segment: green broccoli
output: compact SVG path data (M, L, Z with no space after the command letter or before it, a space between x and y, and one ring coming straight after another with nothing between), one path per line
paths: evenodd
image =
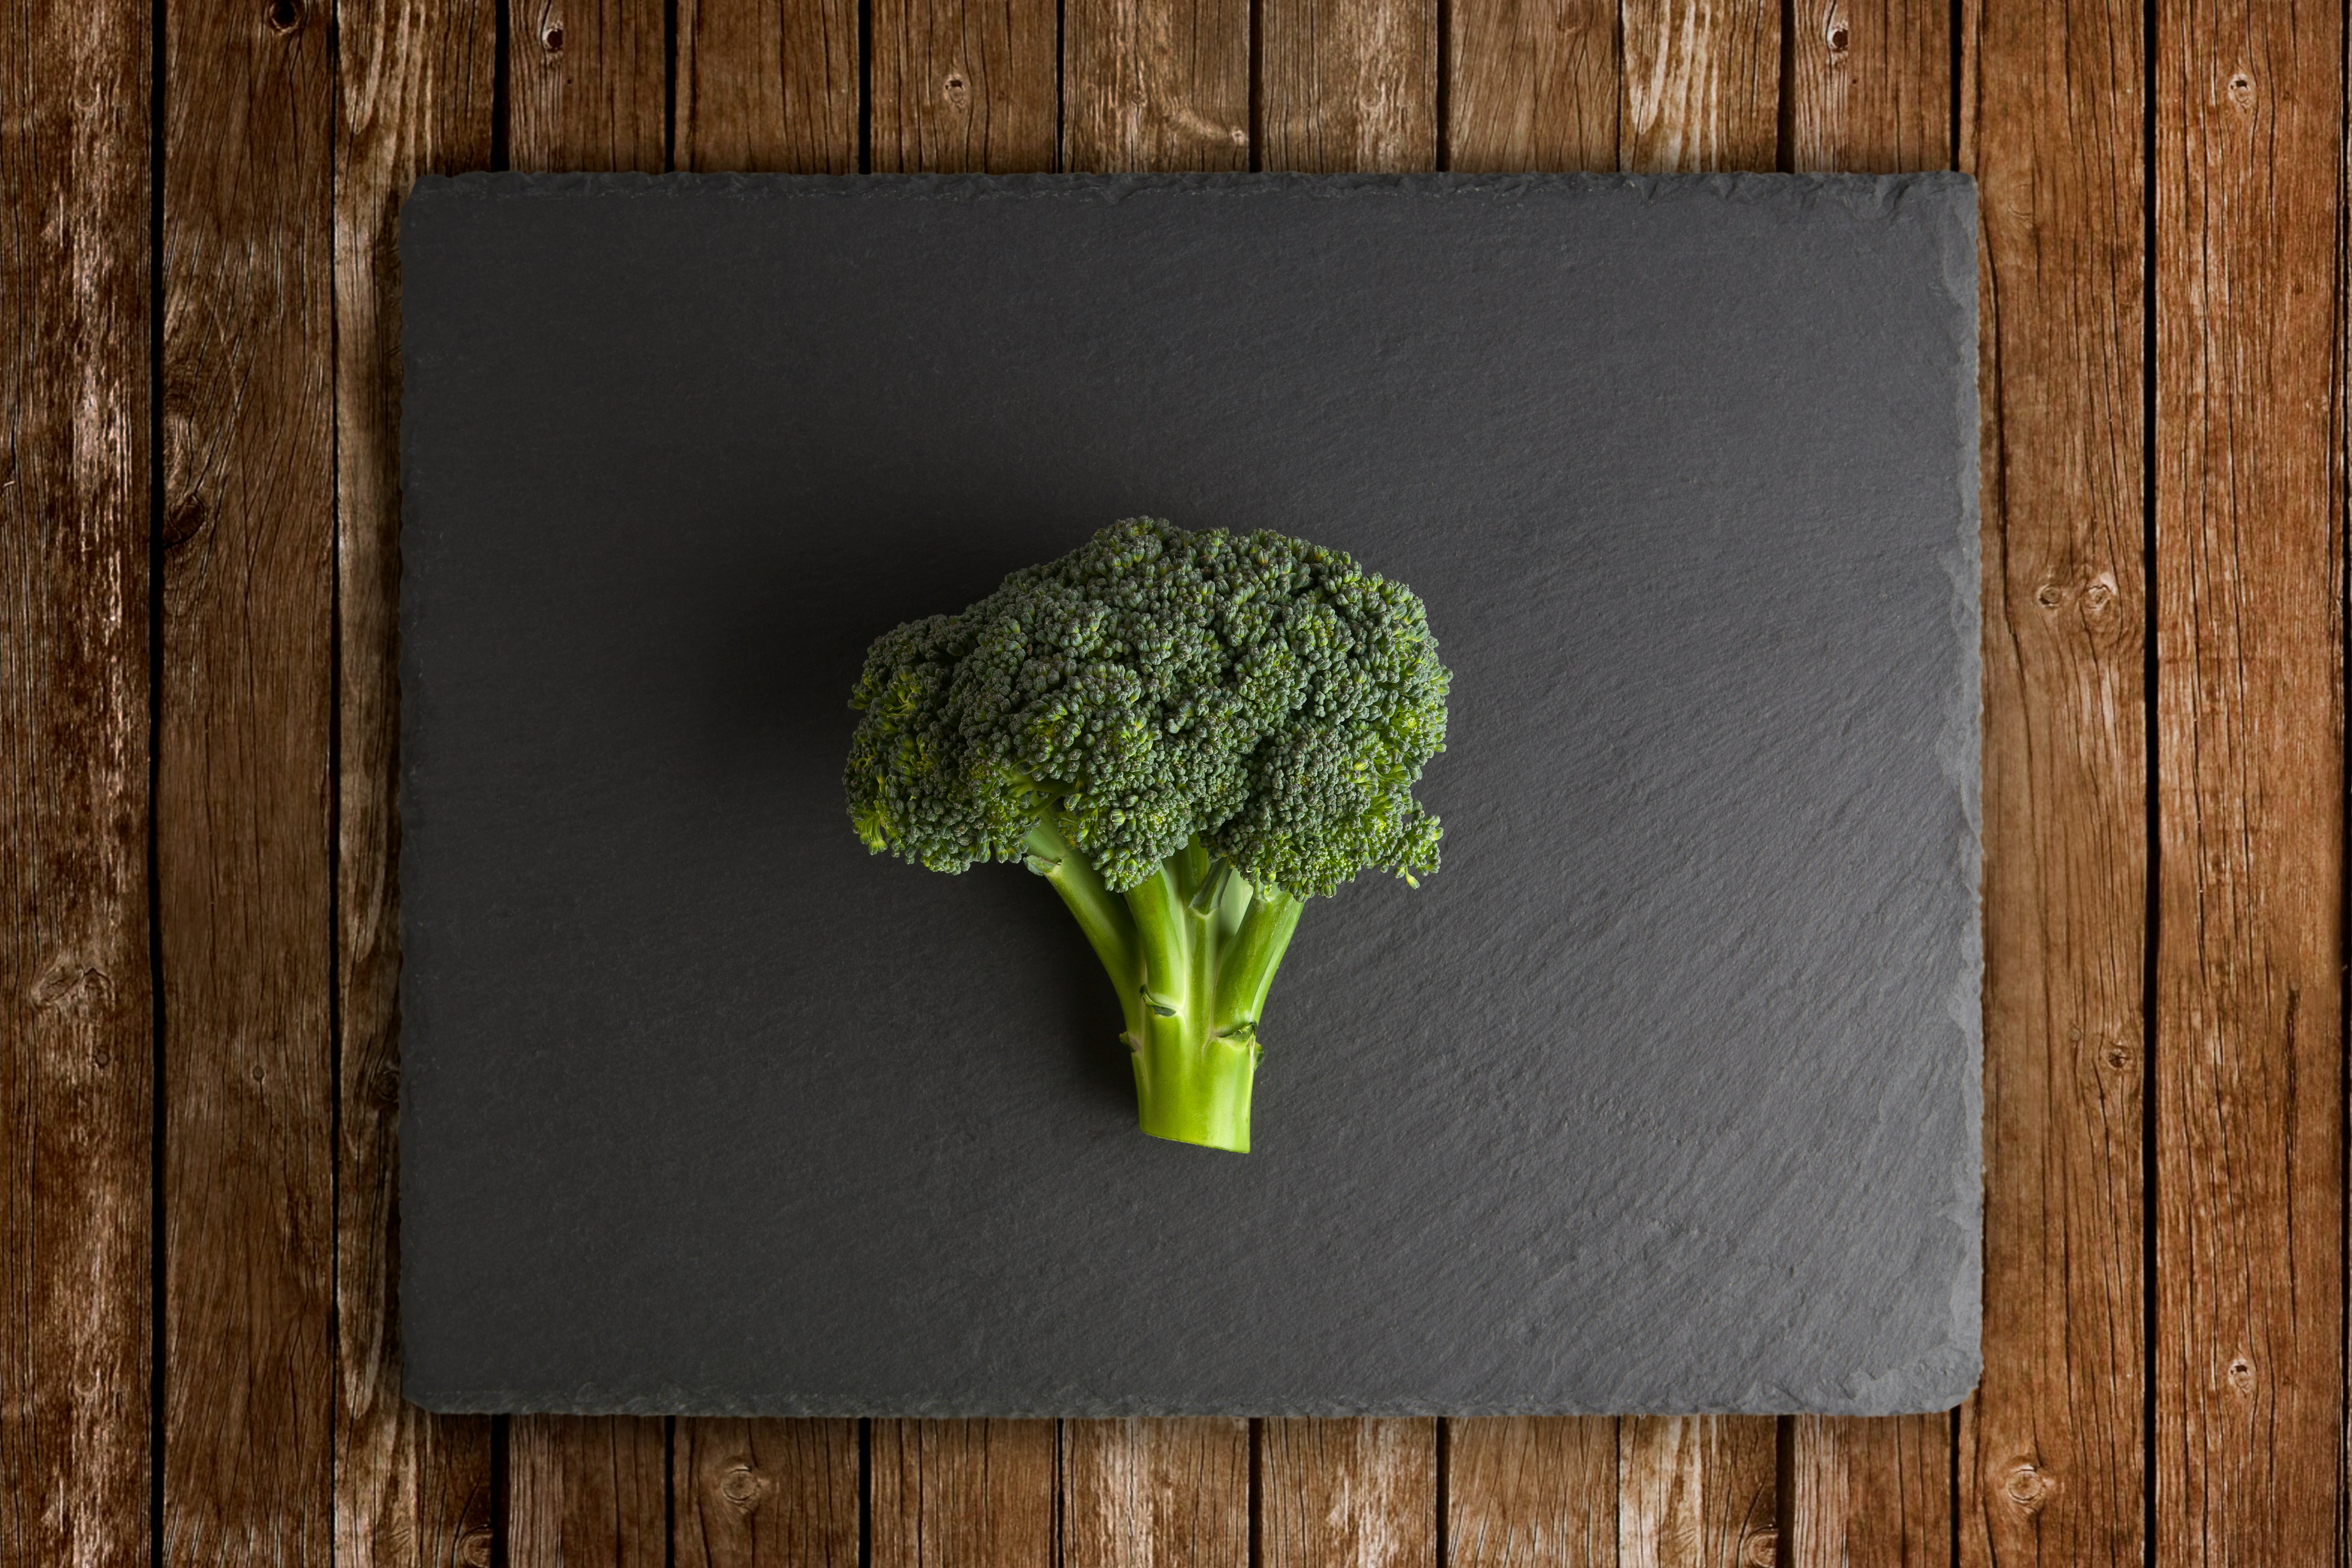
M1417 595L1332 550L1270 532L1187 531L1153 518L1116 522L1066 557L1010 574L992 595L961 612L904 624L872 645L850 704L862 711L844 776L855 829L870 849L951 874L982 861L1018 861L1053 883L1118 990L1144 1132L1167 1139L1246 1152L1261 1012L1307 896L1328 896L1365 868L1385 868L1410 883L1438 868L1440 825L1411 795L1429 758L1444 749L1449 680Z

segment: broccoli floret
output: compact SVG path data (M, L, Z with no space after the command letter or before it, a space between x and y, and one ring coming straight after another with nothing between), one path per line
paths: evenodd
M1271 532L1186 531L1157 518L1116 522L1066 557L1010 574L992 595L960 613L904 624L873 644L850 704L862 711L844 777L854 826L869 849L952 874L982 861L1019 861L1051 882L1079 922L1119 994L1144 1132L1245 1152L1261 1009L1307 897L1328 896L1362 869L1382 868L1412 883L1439 867L1440 824L1411 795L1429 758L1444 749L1449 680L1418 596L1336 551Z

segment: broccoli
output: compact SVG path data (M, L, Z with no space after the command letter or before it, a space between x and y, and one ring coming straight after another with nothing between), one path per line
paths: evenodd
M862 712L844 775L854 827L869 849L952 874L982 861L1019 861L1051 883L1081 926L1120 996L1143 1132L1166 1139L1245 1152L1262 1008L1307 898L1329 895L1364 868L1382 868L1412 884L1439 866L1440 824L1411 795L1431 756L1444 749L1449 676L1412 591L1360 568L1348 554L1271 532L1187 531L1156 518L1113 523L1066 557L1015 572L967 610L904 624L872 644L850 705Z

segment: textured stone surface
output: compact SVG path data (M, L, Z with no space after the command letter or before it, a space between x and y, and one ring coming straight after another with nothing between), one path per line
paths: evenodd
M425 182L405 209L404 1356L410 1395L431 1407L845 1414L1901 1411L1952 1405L1978 1368L1979 1004L1974 187L1935 174L1898 178L677 179L486 176ZM1453 739L1423 788L1447 825L1444 869L1417 890L1371 879L1311 905L1270 1005L1250 1156L1141 1137L1108 984L1049 889L1009 866L948 879L865 855L840 805L847 694L867 640L901 619L955 608L1113 519L1148 511L1192 527L1274 528L1346 548L1422 593L1455 678Z

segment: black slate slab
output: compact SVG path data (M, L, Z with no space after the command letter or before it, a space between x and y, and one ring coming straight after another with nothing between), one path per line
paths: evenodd
M1979 1370L1978 553L1973 184L1939 174L1895 178L703 178L472 176L423 182L404 210L403 1352L409 1395L432 1408L870 1415L1927 1410L1956 1403ZM1452 740L1421 792L1447 825L1444 870L1416 891L1376 877L1311 905L1266 1014L1251 1155L1221 1154L1140 1136L1110 989L1050 889L1010 866L948 879L865 854L841 805L847 695L867 641L899 620L956 608L1113 520L1139 513L1330 542L1420 591L1455 677Z

